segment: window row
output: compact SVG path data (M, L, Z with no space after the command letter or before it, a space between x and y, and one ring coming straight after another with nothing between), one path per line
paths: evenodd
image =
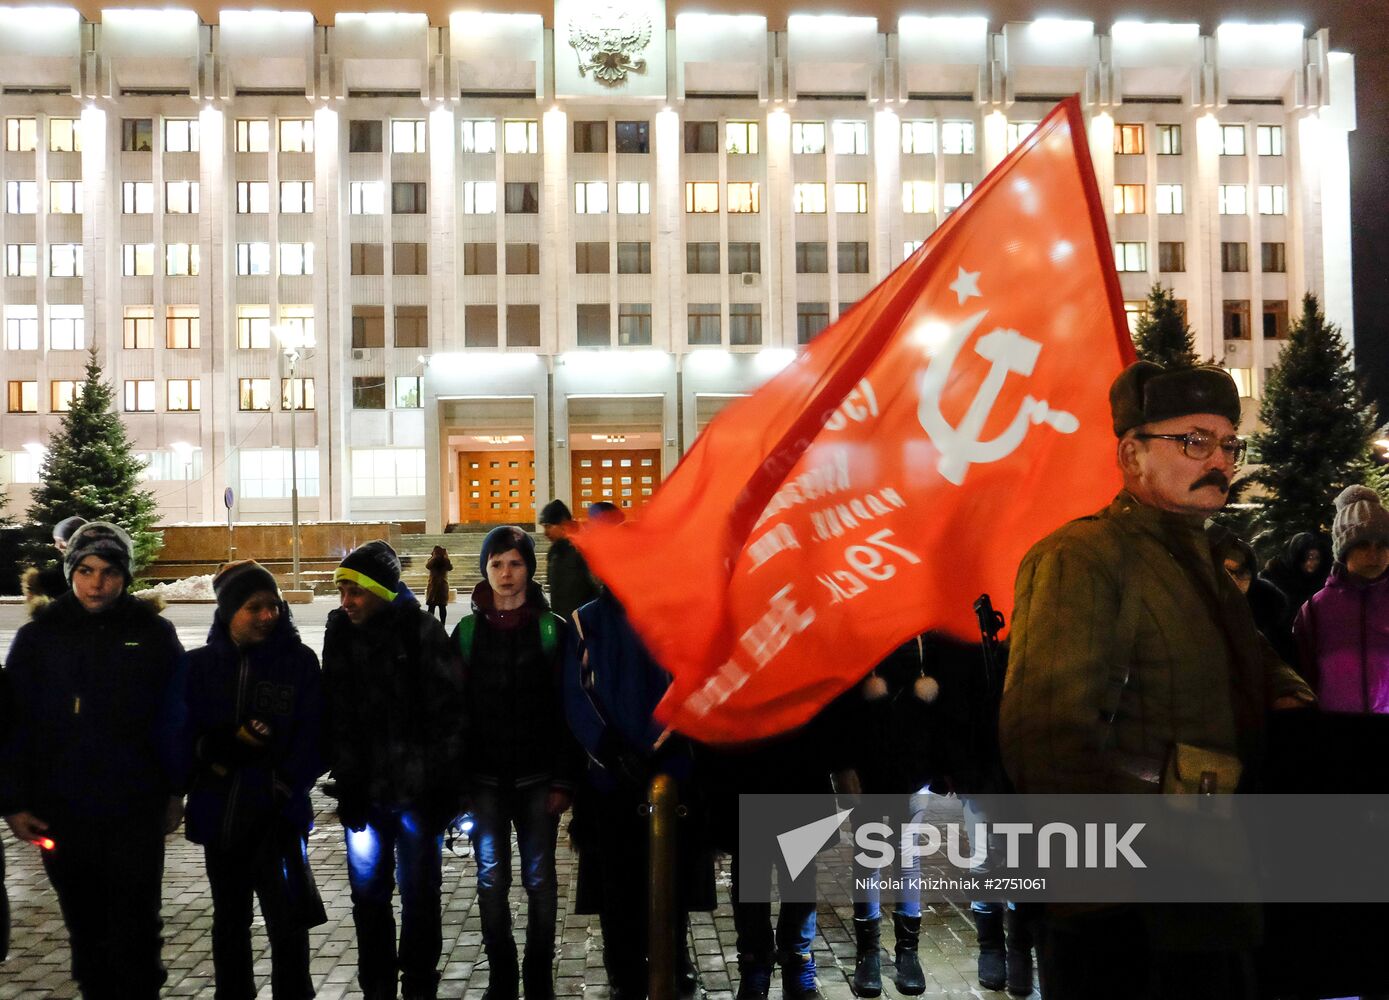
M86 349L84 311L81 305L51 305L46 309L47 329L47 351L77 351ZM9 305L4 308L5 334L5 349L9 351L35 351L39 349L39 332L38 307L34 305Z
M398 305L393 308L393 346L400 348L426 348L428 344L428 307L421 305ZM362 305L353 305L351 316L351 347L355 349L373 349L384 348L386 344L385 325L385 310L384 306Z
M201 409L200 378L172 378L164 381L164 410L171 412L193 412ZM121 397L123 410L127 412L152 412L156 411L157 381L152 379L128 379L123 381ZM32 380L12 380L7 382L7 413L39 413L39 382ZM81 380L53 380L49 382L48 412L60 413L70 411L74 399L82 384Z
M240 496L249 499L281 499L290 497L295 486L300 496L315 497L320 494L319 452L311 447L298 450L292 463L289 449L241 449L238 454ZM352 495L359 498L417 496L425 495L425 457L423 449L401 448L350 449L350 476Z
M382 181L350 182L349 189L349 212L355 215L381 215L385 213L386 184ZM427 212L427 184L423 182L392 182L390 186L391 214L423 214ZM268 189L265 196L268 201Z
M1140 155L1146 152L1147 125L1140 123L1120 123L1115 125L1113 152L1117 155ZM1254 149L1258 156L1284 156L1283 126L1279 125L1254 125ZM1219 153L1224 156L1247 156L1247 138L1249 126L1242 124L1224 124L1219 126ZM1182 153L1182 126L1178 124L1157 124L1153 126L1157 155L1178 155Z
M1148 185L1124 183L1114 185L1112 205L1115 214L1146 214L1148 207ZM1247 215L1249 210L1247 185L1228 184L1218 186L1218 210L1220 215ZM1154 188L1154 210L1159 215L1184 215L1183 187L1179 184L1156 184ZM1287 207L1286 187L1282 185L1258 185L1256 192L1256 202L1259 215L1285 215Z

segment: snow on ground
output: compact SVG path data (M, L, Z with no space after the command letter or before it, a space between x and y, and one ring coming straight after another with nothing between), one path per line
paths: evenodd
M160 596L166 601L211 600L216 599L212 584L213 575L209 574L184 578L171 583L159 584L145 589L143 593Z

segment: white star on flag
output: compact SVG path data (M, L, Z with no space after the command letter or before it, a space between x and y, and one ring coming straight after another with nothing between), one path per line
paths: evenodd
M956 292L958 299L958 304L963 305L970 297L983 297L978 288L978 280L981 272L969 272L960 267L955 281L951 283L949 287Z

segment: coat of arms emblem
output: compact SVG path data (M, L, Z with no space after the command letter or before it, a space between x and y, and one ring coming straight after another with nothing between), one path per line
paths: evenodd
M569 44L576 52L580 77L591 71L596 80L610 88L624 83L629 73L645 73L647 64L641 56L652 38L653 28L650 16L617 6L609 5L590 8L583 22L571 21L569 31Z

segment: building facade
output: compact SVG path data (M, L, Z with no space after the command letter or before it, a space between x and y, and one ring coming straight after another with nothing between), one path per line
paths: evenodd
M327 26L302 13L226 11L210 26L191 11L106 10L97 23L57 8L0 9L0 109L7 135L1 155L5 412L0 412L0 483L22 512L51 434L95 345L168 520L221 520L226 486L238 522L287 519L292 454L305 520L400 518L428 523L529 521L555 495L577 508L604 497L636 511L726 401L749 392L909 255L1062 96L1081 93L1126 303L1135 316L1150 285L1163 282L1184 302L1202 354L1225 359L1248 397L1257 397L1304 291L1317 292L1332 319L1351 330L1347 133L1354 128L1352 59L1300 25L1226 25L1203 37L1195 25L1037 21L991 27L986 19L792 16L778 26L759 16L668 14L661 2L594 6L560 0L553 15L460 13L437 25L422 14L340 14Z

